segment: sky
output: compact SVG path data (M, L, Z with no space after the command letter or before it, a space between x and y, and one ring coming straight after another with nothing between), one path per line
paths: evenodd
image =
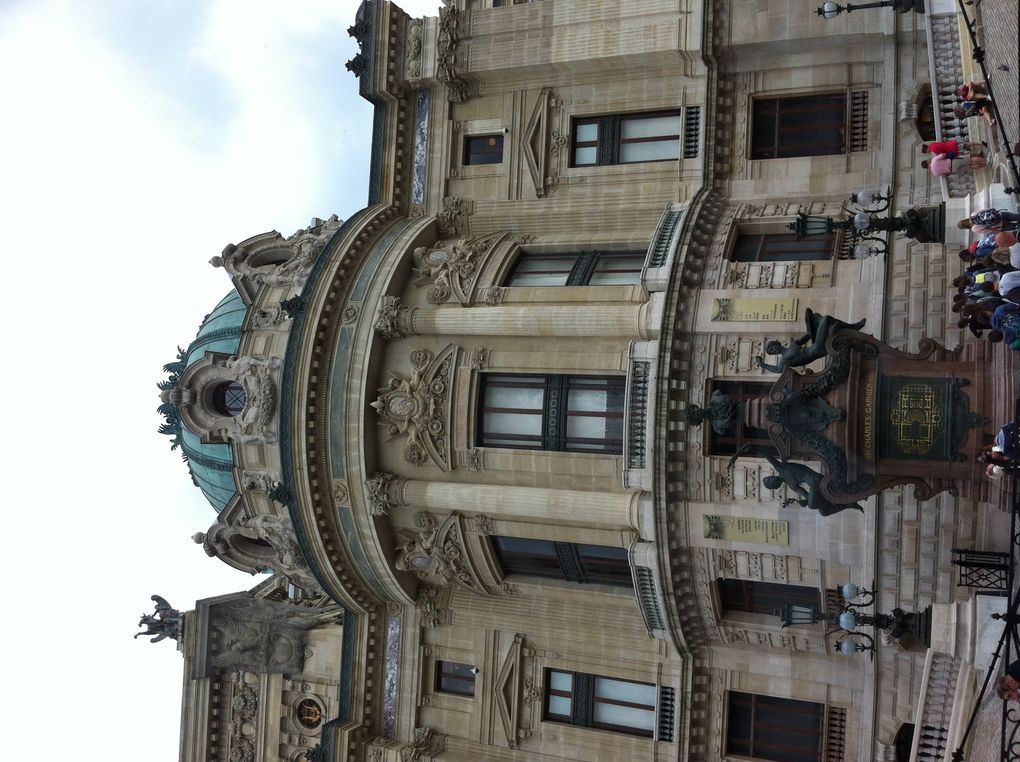
M357 96L357 81L343 66L357 51L347 32L359 3L354 0L88 0L0 0L0 208L8 300L0 392L6 400L4 459L10 594L0 641L8 663L5 681L16 721L0 739L0 757L34 758L42 747L58 758L177 761L183 660L172 643L133 639L141 613L152 613L154 592L184 611L203 598L248 588L258 581L207 556L189 537L216 519L167 438L156 433L161 367L192 339L202 318L231 287L227 276L207 263L228 244L274 228L287 236L316 217L348 217L366 204L372 108ZM404 0L398 4L414 16L437 15L438 0Z

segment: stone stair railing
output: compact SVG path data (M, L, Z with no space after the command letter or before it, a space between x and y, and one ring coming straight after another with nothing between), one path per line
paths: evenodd
M929 72L934 113L934 124L937 141L955 139L962 143L969 141L966 120L954 116L953 109L958 104L957 89L964 81L958 17L956 13L930 13L927 17L926 31L927 37ZM976 187L972 170L959 161L953 172L939 179L944 199L964 197L974 192Z

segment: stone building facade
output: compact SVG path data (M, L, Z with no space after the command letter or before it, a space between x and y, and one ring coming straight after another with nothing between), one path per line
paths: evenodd
M849 195L867 185L891 192L893 212L937 199L939 190L915 164L922 137L916 114L930 74L923 15L872 12L826 21L793 0L735 3L689 0L451 0L433 17L414 19L388 0L368 1L350 29L362 51L347 65L376 109L369 205L348 220L318 220L289 238L270 232L227 247L215 260L235 288L168 370L161 411L219 516L196 542L239 570L272 572L250 595L201 602L182 619L186 677L181 760L582 760L893 759L921 712L934 676L968 691L967 654L945 633L942 651L908 643L878 643L874 660L844 658L822 625L782 629L772 611L785 601L835 606L833 588L846 580L877 589L878 608L939 606L963 622L970 596L956 588L949 550L982 544L982 507L943 495L922 504L900 490L869 500L865 510L824 518L763 487L768 445L751 425L728 437L689 423L685 411L719 390L749 400L775 378L754 363L768 341L801 334L806 310L867 322L866 331L904 348L925 336L953 345L962 338L941 303L956 260L951 246L890 239L886 256L857 260L839 235L796 241L786 227L799 212L840 216Z

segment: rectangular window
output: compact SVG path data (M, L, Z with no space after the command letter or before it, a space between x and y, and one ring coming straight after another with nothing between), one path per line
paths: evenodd
M835 234L806 236L798 240L796 234L771 233L767 234L739 234L730 255L731 262L776 262L799 261L820 261L832 259L835 245Z
M577 167L643 162L678 160L680 156L681 122L681 111L675 111L601 116L575 119L572 124L572 166Z
M708 451L711 455L732 455L746 446L742 453L749 457L763 457L767 454L777 454L766 429L746 424L742 415L733 430L726 434L722 435L712 431L708 423L704 423L705 435L709 440ZM750 400L768 395L773 384L766 382L722 381L713 381L709 393L719 390L741 402L744 410Z
M639 283L645 256L645 251L583 251L564 253L550 253L521 251L504 285L512 287L597 285L633 285Z
M493 541L493 548L504 574L515 574L565 580L585 584L603 584L630 587L632 583L627 550L623 548L560 542L537 539L496 536Z
M464 143L463 165L471 165L498 164L503 161L503 147L504 139L502 134L490 135L466 136Z
M818 590L813 587L735 579L718 579L717 583L721 602L724 612L731 613L736 612L775 615L785 603L808 607L814 606L820 608L820 599Z
M730 691L729 696L729 708L726 727L726 755L737 755L776 762L821 762L823 746L823 727L824 705L817 703Z
M481 446L556 451L622 454L624 376L535 375L483 374L481 382L478 441Z
M475 685L475 676L477 671L474 666L450 661L438 661L436 667L435 689L440 692L449 693L470 697L474 697Z
M577 726L603 729L650 738L654 737L656 714L656 689L654 684L610 678L590 674L547 669L546 674L546 696L545 719Z
M846 152L846 94L826 94L805 96L753 100L751 159L767 159L838 154Z

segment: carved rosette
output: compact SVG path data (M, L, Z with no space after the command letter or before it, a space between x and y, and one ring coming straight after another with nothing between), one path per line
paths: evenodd
M403 455L408 462L419 465L431 462L445 472L451 470L451 451L449 425L453 372L459 348L451 343L435 357L427 350L418 350L411 354L412 374L405 379L391 373L391 379L388 385L380 390L380 397L370 404L380 415L380 424L386 428L386 441L402 435L408 439Z

